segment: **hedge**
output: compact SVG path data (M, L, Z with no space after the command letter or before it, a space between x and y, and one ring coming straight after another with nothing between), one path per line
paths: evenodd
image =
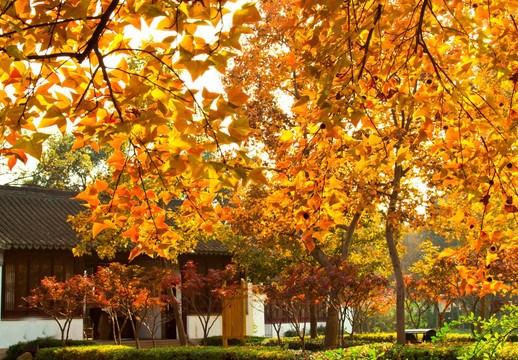
M222 337L220 336L213 336L207 338L207 345L210 346L222 346ZM248 336L245 340L246 345L247 344L258 344L269 338L254 336ZM232 339L228 339L228 345L231 346L236 346L243 345L241 339L235 338L230 338Z
M397 338L396 333L367 333L363 334L355 334L352 338L349 336L344 337L343 347L346 348L368 344L381 343L395 343ZM272 338L266 339L261 342L261 345L270 346L281 346L289 349L300 350L303 345L298 337L283 337L281 340L281 344L278 343L277 338ZM445 336L441 342L443 344L463 344L470 343L474 341L470 334L460 334L450 333L445 335ZM306 336L306 350L311 351L324 351L324 341L323 337L312 339ZM342 343L341 340L338 341L339 347Z
M377 358L373 355L378 354L377 359L384 360L457 360L458 356L462 355L466 346L465 344L442 345L432 344L408 345L404 346L390 343L377 343L342 349L338 349L314 354L312 359L317 360L351 360L367 358ZM498 360L514 360L518 359L518 344L510 343L505 345L503 349L498 355Z
M129 359L136 360L245 360L291 360L304 357L296 352L283 350L278 348L244 347L231 347L227 348L219 347L201 347L197 346L175 347L168 347L149 349L137 349L132 347L111 345L103 345L101 346L51 348L39 350L36 354L35 359L42 360L125 360Z
M27 341L18 343L10 346L7 351L5 360L15 360L29 349L40 349L54 347L61 347L61 340L52 338L38 338L28 342ZM87 345L92 346L96 344L93 341L75 340L67 340L67 345L74 346Z

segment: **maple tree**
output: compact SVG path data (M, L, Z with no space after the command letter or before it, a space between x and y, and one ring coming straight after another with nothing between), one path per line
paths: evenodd
M104 229L117 228L123 236L138 244L133 249L132 258L143 252L151 255L168 247L182 249L179 235L165 224L165 208L171 199L185 196L184 216L195 217L197 226L209 229L220 216L219 209L213 210L212 199L223 186L235 187L240 180L248 181L248 171L235 171L233 158L225 155L222 147L228 144L239 144L251 131L239 107L248 98L237 86L224 94L190 88L187 84L211 70L225 72L226 63L240 47L239 37L248 31L246 24L261 19L254 4L246 4L239 8L228 1L160 2L145 0L122 2L118 0L74 1L43 3L36 1L2 1L0 9L0 65L2 69L0 97L3 124L1 153L8 158L10 168L19 161L27 162L27 156L41 157L43 142L49 137L41 129L56 128L63 133L70 127L75 137L74 150L88 145L96 150L109 146L114 150L107 162L111 169L111 188L106 182L98 180L77 197L89 203L95 235ZM153 26L159 40L131 40L130 32L136 33ZM201 155L206 151L217 153L220 161L205 161ZM128 59L139 57L140 66L128 66ZM208 31L208 35L199 35L202 27Z
M54 277L44 277L41 281L41 285L31 291L31 295L25 299L28 303L30 307L37 308L53 318L58 325L61 332L61 345L65 346L69 336L70 327L73 319L81 314L83 307L93 294L93 285L91 281L87 276L75 275L75 276L62 282L57 281Z
M270 307L270 316L274 310L277 314L277 321L271 321L277 334L277 338L280 344L280 332L282 323L285 319L290 322L301 341L302 346L302 350L305 350L306 331L307 323L306 319L310 311L310 307L315 307L326 302L326 298L329 291L329 281L325 276L325 274L316 267L305 263L292 265L283 270L275 281L256 287L256 291L265 295L265 304Z
M224 298L231 298L240 287L235 280L236 270L234 266L229 264L223 269L208 269L206 275L199 272L196 264L192 261L188 261L182 268L182 280L181 285L182 303L186 311L192 311L198 318L202 327L203 333L203 344L207 346L207 338L210 331L221 314Z
M136 265L123 265L119 263L112 263L108 266L99 268L95 275L95 304L108 313L112 321L114 339L120 346L122 330L128 322L131 327L135 341L136 348L140 348L140 330L147 316L155 306L159 306L159 302L156 281L149 281L145 269ZM124 317L123 323L120 325L119 314Z
M389 281L385 278L372 272L361 271L361 267L336 257L332 259L334 266L331 272L326 272L329 289L339 292L337 298L329 298L330 305L336 308L339 314L341 329L340 333L341 335L342 345L346 334L345 327L346 320L350 324L351 328L349 334L352 337L356 331L361 331L362 323L376 311L376 302L380 303L388 285Z
M427 289L423 283L422 279L418 279L412 275L405 275L404 277L406 293L405 302L406 313L413 328L421 328L421 324L425 315L432 307L432 303L426 291Z
M512 48L516 30L516 3L499 1L483 4L454 1L439 2L426 0L415 3L367 1L329 2L322 6L312 1L285 3L264 1L265 19L278 19L278 26L265 25L256 31L274 35L251 37L249 58L242 57L238 66L249 67L257 55L268 51L257 47L263 39L274 39L279 51L269 51L268 56L275 58L263 77L256 73L247 77L258 83L275 74L270 92L291 90L293 100L292 115L285 123L266 115L256 126L267 131L273 125L282 125L276 133L277 146L264 169L270 169L272 187L268 199L271 223L302 240L310 253L325 266L329 259L321 247L336 228L344 228L351 237L361 218L370 212L382 213L385 237L396 280L396 304L398 343L404 343L404 282L397 245L405 227L423 225L424 217L417 209L420 204L432 217L436 211L433 195L447 198L452 204L463 203L454 219L463 232L470 233L465 250L480 252L479 243L500 242L512 247L516 241L514 204L516 167L516 121L515 90L518 86L517 63ZM464 267L463 275L470 283L482 282L489 292L499 290L496 282L489 283L479 267ZM251 87L251 96L262 97L264 92Z
M96 148L109 144L115 151L108 161L113 172L110 182L98 180L77 197L89 203L93 237L111 229L135 244L130 258L142 253L174 258L186 249L181 235L166 224L167 205L173 197L185 199L179 213L198 227L210 232L217 220L229 220L230 210L213 201L223 187L235 189L252 181L269 185L263 203L261 234L266 240L281 234L304 247L323 268L330 269L330 254L324 245L332 234L343 232L339 254L347 260L354 233L371 215L382 219L385 240L396 281L396 311L398 342L404 343L404 281L397 244L407 228L423 225L425 217L418 204L427 210L426 222L434 228L463 234L463 247L447 250L443 257L456 256L465 291L489 294L507 288L498 278L488 277L486 267L517 246L516 212L516 159L518 64L514 47L517 29L517 0L483 3L452 0L391 1L329 1L261 2L265 20L252 29L246 25L262 19L255 5L247 4L227 18L229 1L159 2L148 0L121 2L115 0L50 2L21 0L0 2L0 80L5 88L0 89L2 152L11 167L30 156L39 157L47 135L39 129L55 126L63 133L70 124L76 138L74 148L89 145ZM186 77L195 80L212 68L224 73L229 63L235 66L223 94L187 88ZM130 41L124 30L151 26L165 35L156 41ZM334 346L337 336L337 312L330 307L325 346ZM126 56L136 56L143 60L140 67L130 68ZM203 25L212 30L214 37L200 35L196 30ZM286 98L293 102L290 112L283 111L281 102ZM242 33L250 34L245 47L239 43ZM216 154L214 159L203 159L205 150ZM240 48L243 52L234 62L230 60Z
M148 330L151 336L153 347L156 347L155 334L165 324L181 316L176 316L175 312L168 312L169 308L178 309L180 305L173 291L180 286L181 280L178 276L174 275L172 271L168 269L154 267L148 270L145 277L141 280L145 288L149 289L151 296L146 299L144 311L140 311L140 317L142 321L142 325ZM183 324L179 328L179 332L184 331ZM182 338L181 334L178 338Z

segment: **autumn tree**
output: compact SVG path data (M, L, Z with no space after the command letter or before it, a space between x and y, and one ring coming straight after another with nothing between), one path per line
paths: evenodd
M95 275L95 285L96 299L95 303L108 313L112 321L114 339L120 344L122 331L128 322L131 327L135 341L136 347L140 348L140 329L146 316L153 307L158 306L158 300L156 292L152 291L157 287L150 287L145 285L152 285L146 279L146 273L144 268L136 265L123 265L119 263L112 263L108 266L99 268ZM119 316L123 316L123 323L120 324Z
M208 269L206 274L201 273L194 262L188 261L182 269L182 282L181 287L182 301L186 311L192 311L198 318L202 327L203 333L203 344L207 346L207 338L210 331L221 314L224 298L231 298L239 287L235 281L236 271L232 265L228 265L223 269Z
M147 297L142 310L140 312L140 317L142 321L142 325L148 330L151 336L153 347L156 346L155 336L158 330L165 324L175 319L175 312L168 312L168 308L178 308L180 305L175 295L175 290L180 287L181 279L177 276L173 274L171 270L162 268L153 267L147 270L143 279L141 279L143 287L149 290L151 296ZM179 331L184 331L182 326Z
M62 282L56 281L55 277L44 277L41 282L41 285L31 291L31 295L24 299L28 302L29 306L37 309L52 317L58 325L61 332L61 346L65 346L69 336L70 327L73 319L81 314L86 301L88 301L92 295L93 289L93 285L91 281L87 276L76 275L75 276Z
M412 275L405 275L404 277L406 293L405 302L406 313L413 328L420 328L425 314L430 310L433 305L427 292L428 288L424 285L424 281L415 277Z
M173 2L102 0L78 3L71 1L45 3L23 0L4 2L0 6L0 82L0 109L3 121L1 151L11 167L30 156L39 158L47 135L39 130L53 126L63 132L71 125L76 141L73 147L110 145L115 151L107 161L112 170L111 184L94 183L78 196L89 204L96 233L112 228L136 244L130 258L140 254L174 256L185 249L178 233L167 225L165 208L172 198L184 198L181 213L207 232L229 213L215 208L214 198L223 187L235 189L252 181L269 184L269 193L263 202L269 228L300 242L323 269L331 266L323 245L334 231L345 231L341 255L346 260L355 230L373 213L383 219L385 238L396 281L397 342L404 343L404 280L397 246L406 229L425 224L419 205L426 208L430 224L438 212L450 212L450 219L466 242L454 255L476 255L477 261L459 266L467 288L480 287L489 294L503 288L502 283L488 276L483 264L490 265L500 256L500 249L516 247L516 155L518 64L515 53L517 0L480 3L446 0L399 1L263 2L264 22L252 31L246 24L261 20L256 6L247 3L230 15L229 1ZM186 86L212 69L225 73L232 58L239 49L245 50L233 65L243 68L241 81L230 82L223 94ZM160 32L159 41L130 41L128 34L150 25ZM326 346L336 344L337 316L330 308ZM144 62L140 69L130 69L126 56L140 55ZM242 33L250 34L250 52L239 43ZM451 205L437 208L435 198L447 198ZM289 113L282 112L281 99L293 104ZM247 108L249 119L242 112L247 100L259 106ZM203 25L212 33L201 37L197 30ZM208 150L217 156L208 161L201 155ZM248 156L251 148L260 156Z
M2 70L0 100L3 123L1 151L12 168L18 161L26 163L28 155L40 159L43 142L50 136L39 129L56 128L63 133L70 128L75 138L73 150L90 145L95 151L108 146L114 151L107 161L111 173L110 187L94 182L78 197L88 202L92 214L89 219L100 230L116 228L124 237L136 243L131 258L143 252L155 256L157 246L185 251L175 231L164 223L165 209L172 198L185 198L184 216L195 219L196 226L209 229L219 218L213 209L212 200L222 187L235 188L241 180L248 181L248 170L235 171L233 156L224 153L224 146L231 144L239 145L251 131L239 107L248 99L238 86L223 94L187 86L210 71L225 72L226 64L240 46L240 35L248 31L246 24L260 19L257 9L249 3L238 9L226 0L188 3L182 1L160 2L141 0L130 2L99 0L79 4L73 1L44 3L29 1L3 2L0 8L0 61ZM141 29L154 26L156 40L138 39ZM207 160L201 155L207 151L217 154L217 160ZM129 59L137 57L142 63L139 67L128 66ZM200 36L196 29L204 27L206 35Z
M278 322L271 321L276 331L279 343L280 343L280 331L283 320L287 320L291 324L302 344L302 349L305 350L305 340L309 311L311 306L315 307L320 304L325 304L329 290L329 280L319 268L308 264L303 263L301 264L293 265L286 268L281 272L276 280L258 287L258 291L267 296L265 301L267 306L272 310L276 312Z
M279 26L264 25L261 30L279 35L278 50L269 53L282 71L277 71L271 92L289 89L293 100L291 123L285 122L278 132L276 154L264 168L272 168L271 179L275 184L269 197L271 217L304 242L309 252L325 265L327 256L322 256L321 246L334 229L341 226L351 234L366 212L377 212L383 216L385 237L396 281L397 342L404 343L404 282L397 245L405 228L423 225L423 212L416 211L420 204L430 217L436 215L432 193L464 204L456 221L466 230L473 224L472 238L466 242L479 252L476 243L487 234L498 242L502 240L491 228L495 221L505 224L515 221L512 195L517 193L514 185L516 126L515 91L518 81L517 64L510 50L516 28L514 3L468 4L455 1L440 3L426 0L416 3L401 2L381 3L376 1L316 4L311 2L279 3L263 2L264 18L279 19ZM476 281L487 283L480 267L462 273ZM251 38L251 55L261 53L255 47L259 41L256 36ZM258 127L271 128L270 117L264 116ZM511 232L506 243L512 244L516 236Z

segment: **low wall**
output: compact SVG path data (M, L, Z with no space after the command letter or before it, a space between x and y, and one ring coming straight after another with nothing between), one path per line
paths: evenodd
M43 319L27 318L29 319L15 320L0 320L0 349L5 348L22 341L29 341L41 337L49 337L59 339L61 339L61 332L56 321L49 319ZM74 319L72 322L69 335L69 339L79 340L83 339L83 319Z

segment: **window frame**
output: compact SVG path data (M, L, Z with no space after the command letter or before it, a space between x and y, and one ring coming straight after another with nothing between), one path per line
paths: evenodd
M38 274L38 286L44 276L54 276L59 268L61 275L57 280L62 281L76 274L82 274L82 267L80 262L75 258L70 250L22 250L13 249L4 251L4 263L2 267L1 312L1 320L14 320L27 317L48 318L48 315L36 309L31 309L24 305L23 297L30 295L30 291L36 281L31 281L31 276ZM7 289L7 268L14 265L14 289ZM14 291L14 309L7 309L8 301L8 291Z

